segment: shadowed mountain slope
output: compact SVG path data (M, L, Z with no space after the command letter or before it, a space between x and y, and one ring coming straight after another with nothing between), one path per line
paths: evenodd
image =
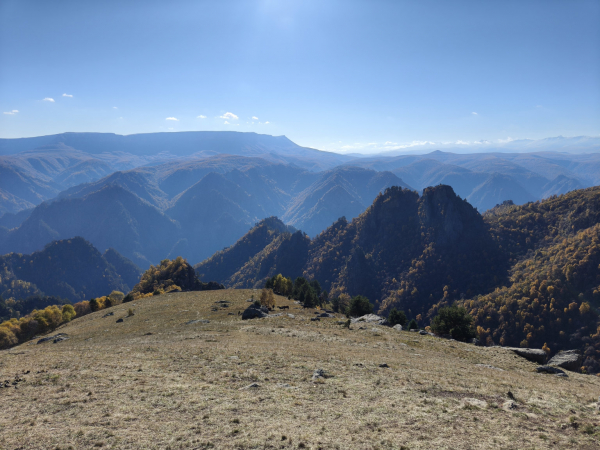
M41 251L26 255L13 253L0 257L0 263L4 273L0 286L2 298L8 299L12 297L22 298L32 295L44 294L64 298L73 302L109 294L113 289L126 292L131 288L123 280L113 265L108 262L96 248L82 238L77 237L71 239L53 242L49 244Z
M291 233L296 231L291 227L286 225L281 221L275 217L270 217L259 222L246 234L232 246L216 253L210 258L195 266L195 268L201 280L206 281L215 281L221 283L232 283L228 278L239 269L240 264L244 264L260 252L282 233Z
M159 260L169 253L179 236L179 226L153 206L130 192L118 186L110 185L81 198L68 198L38 205L20 227L10 231L1 246L3 254L10 251L31 252L43 248L45 244L54 240L70 238L76 236L82 236L100 249L114 248L140 266L148 266L150 262Z

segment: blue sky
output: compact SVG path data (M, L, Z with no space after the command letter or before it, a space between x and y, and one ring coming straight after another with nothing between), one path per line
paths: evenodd
M72 131L131 133L194 130L238 130L287 136L298 144L327 150L368 152L413 145L418 142L471 142L555 136L600 135L600 2L594 1L331 1L109 1L0 1L0 137L24 137Z

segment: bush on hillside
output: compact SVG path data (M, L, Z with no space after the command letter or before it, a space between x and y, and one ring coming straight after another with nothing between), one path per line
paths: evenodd
M166 259L161 261L160 265L152 266L143 274L139 283L134 287L130 293L134 299L152 295L155 291L156 293L169 292L173 290L194 291L224 289L223 285L213 282L204 283L200 281L194 269L186 260L179 256L173 260Z
M408 324L407 328L408 330L417 329L419 328L417 323L415 319L411 319L411 320Z
M431 322L431 328L434 333L441 335L451 335L453 339L465 341L466 340L475 337L475 332L473 328L473 319L467 312L465 308L456 306L451 306L449 307L444 307L439 309L438 313Z
M352 317L359 317L373 312L373 306L366 297L359 295L352 298L349 305L347 310L347 314Z
M390 313L388 317L388 321L392 327L398 324L404 327L407 321L407 318L405 313L394 308L390 312Z
M274 308L275 304L273 290L265 288L263 288L260 298L260 305L266 307L270 309Z

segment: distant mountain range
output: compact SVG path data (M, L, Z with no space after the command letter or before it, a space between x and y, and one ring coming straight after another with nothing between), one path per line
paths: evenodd
M183 256L196 263L233 244L262 219L276 215L285 223L314 237L342 217L351 220L363 212L379 193L392 185L421 192L429 186L450 185L458 195L482 212L506 200L521 204L600 184L600 154L534 153L497 153L459 154L437 151L422 155L354 157L300 147L285 137L229 132L147 133L127 136L97 133L75 133L20 139L0 139L0 182L0 253L15 252L29 253L42 249L50 241L82 236L102 251L111 247L143 268L166 257Z

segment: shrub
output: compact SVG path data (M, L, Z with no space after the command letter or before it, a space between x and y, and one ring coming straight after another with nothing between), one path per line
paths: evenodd
M473 319L467 312L465 308L456 306L449 307L444 307L439 309L438 313L434 318L431 324L431 329L437 334L448 334L457 340L466 340L475 337L475 332L473 328Z
M68 305L63 305L62 310L62 314L63 322L68 322L72 320L76 315L76 311L72 305L66 304Z
M394 308L390 312L389 317L388 315L388 320L391 326L394 326L398 324L404 327L407 321L407 318L405 313Z
M92 298L89 302L89 305L92 312L98 311L100 308L98 302L96 298Z
M82 302L75 303L73 306L77 316L79 317L83 316L92 312L89 301L80 301Z
M359 317L368 314L372 313L373 308L371 304L367 298L363 296L359 295L352 298L348 307L347 314L353 317Z
M273 290L265 288L263 288L261 293L260 302L261 305L266 307L270 309L274 307L275 305Z
M132 293L128 293L123 299L123 303L125 303L130 302L134 300L134 297Z
M417 323L415 319L410 319L412 320L408 323L407 328L409 330L413 329L417 329L419 328Z
M123 292L117 291L112 291L108 296L108 298L110 302L110 306L114 306L122 303L124 299L125 295L124 296Z

